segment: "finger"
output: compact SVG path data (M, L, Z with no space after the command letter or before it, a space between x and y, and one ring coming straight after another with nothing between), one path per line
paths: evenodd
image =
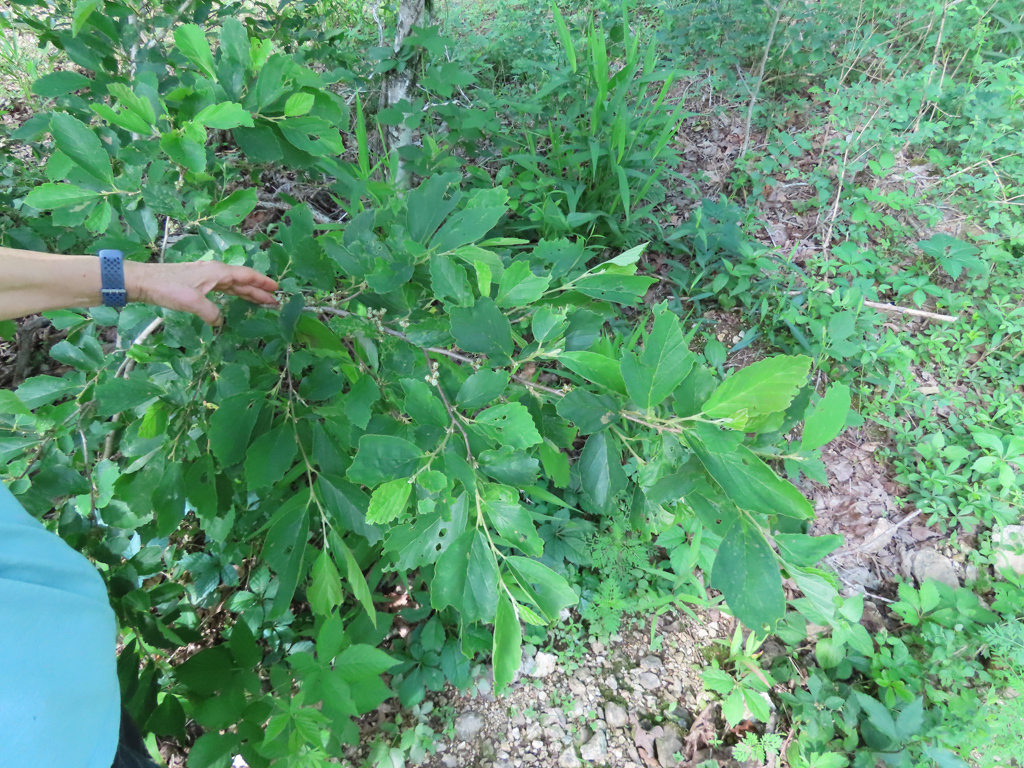
M223 265L226 271L221 275L217 285L218 290L228 290L233 286L251 286L271 293L279 288L277 282L265 275L249 267Z
M195 301L185 309L200 317L203 321L212 326L219 326L221 323L220 311L216 304L204 297L195 300Z
M273 294L253 286L237 286L227 292L233 295L238 296L256 304L265 305L277 306L278 302Z

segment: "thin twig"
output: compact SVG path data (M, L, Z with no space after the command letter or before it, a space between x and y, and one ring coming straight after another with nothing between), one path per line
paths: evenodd
M451 405L439 381L436 381L435 386L447 411L452 424L456 426L463 436L467 453L467 461L473 462L472 451L468 435L462 424L458 415ZM431 367L436 365L425 349L424 356Z
M764 80L764 73L778 24L781 17L784 0L780 0L775 10L775 14L760 65L757 80L751 92L746 121L743 145L739 157L743 157L747 151L749 143L753 112L759 92Z
M125 351L126 357L115 374L115 378L127 378L134 369L137 363L135 359L127 356L129 351L135 346L143 343L155 333L161 326L163 322L163 317L157 317L134 339ZM115 430L111 430L106 436L102 458L107 460L112 456L114 448ZM121 413L117 412L111 419L111 425L115 425L120 421Z

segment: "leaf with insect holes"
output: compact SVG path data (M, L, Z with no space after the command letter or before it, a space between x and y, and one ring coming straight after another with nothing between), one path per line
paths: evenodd
M517 449L524 449L540 443L542 439L527 408L518 402L497 405L487 409L476 416L475 423L501 444Z

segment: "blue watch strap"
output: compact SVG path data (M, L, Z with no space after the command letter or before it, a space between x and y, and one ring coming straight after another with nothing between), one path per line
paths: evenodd
M98 251L101 264L101 293L104 305L113 308L123 308L127 303L127 295L124 278L123 257L123 251L106 249Z

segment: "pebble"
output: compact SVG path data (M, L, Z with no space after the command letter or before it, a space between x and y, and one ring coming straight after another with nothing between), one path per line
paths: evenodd
M442 757L441 760L442 765L446 768L457 768L458 764L458 760L455 755L447 754Z
M992 541L995 557L996 572L1007 570L1019 575L1024 574L1024 525L1008 525L993 534Z
M608 748L607 739L604 733L599 731L581 747L580 754L583 760L591 762L602 760L608 756Z
M542 678L547 677L555 671L557 660L557 655L543 652L538 652L534 658L535 666L531 673L531 677Z
M654 674L650 672L643 672L638 677L638 681L641 686L647 690L654 690L660 687L661 683L658 677Z
M605 721L610 728L624 728L628 723L628 714L623 706L614 702L608 702L605 706Z
M675 724L668 723L663 726L663 735L655 738L655 746L658 760L662 768L674 768L679 762L674 756L683 749L683 737L682 730Z
M916 552L912 562L912 572L919 584L929 579L944 583L955 589L960 586L959 578L955 566L951 560L938 552L930 549L924 549Z
M574 748L570 746L565 749L560 755L558 759L558 764L559 768L581 768L581 761L577 756Z
M605 680L605 684L609 689L614 691L618 689L618 681L614 675L609 675Z
M664 669L664 665L662 661L658 656L650 655L641 659L640 664L641 669L648 670L660 670Z
M455 722L455 733L458 739L464 741L471 741L482 731L485 726L485 721L481 714L473 711L469 711L459 715Z

